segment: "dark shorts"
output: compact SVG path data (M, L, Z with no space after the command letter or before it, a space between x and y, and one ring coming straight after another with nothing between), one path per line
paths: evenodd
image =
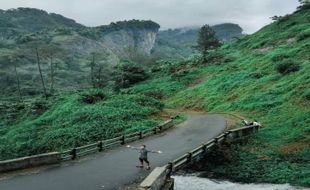
M150 163L149 162L147 158L139 158L140 162L144 162L143 161L146 163Z

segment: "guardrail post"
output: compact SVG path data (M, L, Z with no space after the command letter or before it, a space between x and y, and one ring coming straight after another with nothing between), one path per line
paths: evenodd
M258 132L260 126L258 125L257 124L254 128L254 133L257 132Z
M139 139L142 139L143 137L143 131L140 131L139 134Z
M103 151L103 142L101 141L99 141L97 147L98 145L98 148L99 152Z
M169 177L170 177L172 172L173 172L173 168L174 166L173 162L169 162L167 168L169 171L167 175Z
M188 152L187 155L187 163L190 163L192 160L192 153Z
M214 140L214 142L217 146L218 144L218 137L215 137Z
M73 148L70 154L72 155L72 160L73 160L77 158L77 149L75 148Z
M226 143L227 141L228 136L229 138L229 133L231 132L228 131L224 133L224 141L222 142Z
M125 143L125 135L122 135L121 140L122 141L121 144L124 145Z
M203 144L203 151L206 152L207 150L207 144Z
M234 131L233 134L234 138L239 138L239 132L238 131Z

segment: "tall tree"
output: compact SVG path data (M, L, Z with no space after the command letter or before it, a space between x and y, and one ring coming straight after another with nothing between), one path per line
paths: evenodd
M95 51L90 53L90 60L91 58L90 65L90 73L91 83L94 88L98 86L99 87L103 86L103 68L107 69L107 62L109 54L108 53L104 51L100 52Z
M20 50L16 50L13 54L9 55L9 59L12 64L14 68L14 72L16 80L17 87L18 91L19 100L22 101L22 95L20 81L19 73L18 73L17 69L18 65L17 67L19 61L24 58L24 54Z
M309 4L310 2L310 0L298 0L301 5Z
M299 10L303 10L310 9L310 0L299 0L300 6L296 9Z
M54 90L55 77L56 73L57 66L57 62L53 61L58 57L61 57L63 51L59 44L53 43L52 44L48 44L42 47L42 51L44 56L45 57L49 60L50 66L50 94L53 94Z
M36 46L35 49L37 64L41 80L43 90L45 98L46 100L48 97L48 96L44 80L41 67L40 55L39 53L38 46Z
M208 25L203 25L198 34L197 45L193 47L198 50L202 53L204 61L206 61L207 57L207 56L209 53L209 51L215 49L221 45L220 41L217 38L214 30Z
M32 39L23 44L23 46L28 55L26 56L29 58L31 58L31 60L35 60L37 64L37 66L39 73L40 81L42 86L43 92L43 94L46 100L48 97L48 96L46 88L42 70L41 65L42 64L41 59L43 53L42 52L43 47L47 44L48 44L48 42L43 40L37 39Z
M14 65L14 69L17 83L19 95L20 102L22 100L22 96L21 92L20 83L19 76L17 70L17 65L15 61L13 64Z
M148 75L146 71L140 66L132 62L123 60L115 66L115 70L113 74L113 81L114 81L116 86L116 90L120 89L121 88L126 88L133 84L147 79L148 77Z
M95 86L94 73L95 63L96 65L95 60L97 59L95 59L98 54L97 52L91 52L90 57L91 55L90 69L90 73L91 83L94 88Z

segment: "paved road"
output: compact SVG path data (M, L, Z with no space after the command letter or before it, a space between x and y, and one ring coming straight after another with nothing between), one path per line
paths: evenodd
M143 176L147 175L148 171L134 167L138 164L137 159L138 155L137 151L123 147L119 147L110 151L96 154L94 157L78 163L62 164L61 166L53 167L35 174L23 175L5 179L0 181L0 190L104 190L117 189L117 187L127 184ZM225 119L219 115L210 115L194 114L192 113L188 115L188 120L174 128L162 134L150 137L137 142L132 143L133 146L138 146L142 143L146 145L149 149L162 150L164 154L150 154L149 157L152 167L161 166L174 159L180 156L201 144L213 138L219 134L225 129L226 123Z

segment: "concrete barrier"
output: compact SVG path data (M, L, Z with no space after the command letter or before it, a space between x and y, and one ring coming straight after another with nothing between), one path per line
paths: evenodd
M162 166L164 167L156 167L150 174L140 185L140 190L161 190L164 185L167 178L168 172L166 168L168 167L166 166Z
M162 128L160 129L165 130L171 128L173 125L173 120L171 119L159 125L158 128Z
M2 161L0 161L0 173L3 172L11 171L20 169L24 169L33 167L38 166L50 164L57 164L61 162L61 157L60 153L56 152L50 152L52 153L48 153L31 156L14 159Z

